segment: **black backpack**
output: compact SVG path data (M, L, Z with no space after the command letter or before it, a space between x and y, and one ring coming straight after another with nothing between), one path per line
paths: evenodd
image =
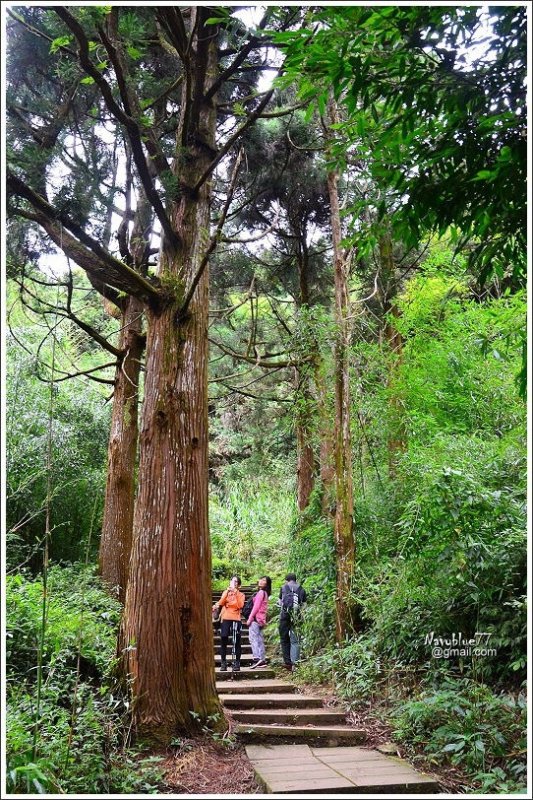
M256 593L248 599L245 603L242 609L241 613L244 618L247 619L251 613L253 608L254 601L258 593Z

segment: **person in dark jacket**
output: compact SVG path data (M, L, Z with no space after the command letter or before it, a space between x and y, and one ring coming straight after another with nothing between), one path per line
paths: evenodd
M278 603L280 607L279 631L284 667L291 672L294 664L299 660L300 650L296 633L294 628L300 608L307 600L305 589L298 583L294 573L288 573L285 582L280 591Z

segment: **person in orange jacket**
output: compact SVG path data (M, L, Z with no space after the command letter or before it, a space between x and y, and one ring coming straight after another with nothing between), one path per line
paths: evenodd
M221 671L227 671L227 648L230 635L232 639L232 672L240 672L241 644L241 632L242 628L241 611L245 602L245 595L239 589L242 580L237 576L232 576L229 586L223 593L219 601L213 605L213 612L218 606L222 608L221 617L221 627L220 631L221 641Z

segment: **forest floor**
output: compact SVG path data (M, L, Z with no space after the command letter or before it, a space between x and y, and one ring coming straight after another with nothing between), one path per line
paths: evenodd
M164 773L164 785L161 791L165 793L198 795L199 794L241 794L245 795L261 793L261 789L255 778L254 771L246 755L243 744L232 741L224 743L207 736L182 740L181 746L171 755L167 756L161 765Z
M257 782L251 765L244 750L245 745L230 736L226 739L218 740L210 734L204 736L181 740L180 746L170 754L166 754L161 766L164 774L161 792L165 794L240 794L244 795L259 794L263 791ZM348 711L349 723L367 732L365 747L378 747L392 742L392 729L379 718L379 700L360 709ZM442 767L431 763L421 755L414 757L398 745L397 754L412 764L415 769L433 774L439 781L445 793L463 793L469 781L459 771L450 766ZM322 696L325 707L345 707L344 703L335 696L333 687L299 683L299 691ZM230 732L232 722L228 716Z

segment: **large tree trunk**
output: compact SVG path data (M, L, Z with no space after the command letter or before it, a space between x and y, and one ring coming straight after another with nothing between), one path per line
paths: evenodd
M166 744L176 731L189 731L221 709L215 687L213 638L211 616L211 562L208 520L208 443L207 372L208 274L206 269L199 282L184 320L176 318L187 288L203 261L210 222L210 181L206 181L195 193L184 191L172 212L172 224L181 241L176 253L163 246L160 276L169 296L162 308L147 312L147 356L140 444L139 487L134 516L134 537L130 573L120 638L126 675L130 676L134 701L134 720L140 735ZM215 78L217 46L214 26L203 26L212 9L191 8L191 30L197 30L190 56L194 85L184 87L184 109L174 170L182 185L193 187L209 165L215 148L216 109L213 101L202 100L206 84Z
M330 171L327 178L330 204L334 261L336 338L334 352L335 388L335 457L336 487L335 536L337 573L336 634L338 643L343 641L352 628L352 606L351 591L355 560L355 543L353 527L353 487L350 418L350 405L351 399L349 369L350 317L349 276L349 264L342 251L342 239L338 190L338 172ZM331 123L338 123L336 106L333 100L329 104Z
M108 451L107 480L99 555L99 566L102 579L111 592L123 603L128 579L131 549L135 491L135 471L138 436L138 386L144 342L142 335L142 303L133 296L125 300L121 319L120 348L125 355L116 370L111 427Z

